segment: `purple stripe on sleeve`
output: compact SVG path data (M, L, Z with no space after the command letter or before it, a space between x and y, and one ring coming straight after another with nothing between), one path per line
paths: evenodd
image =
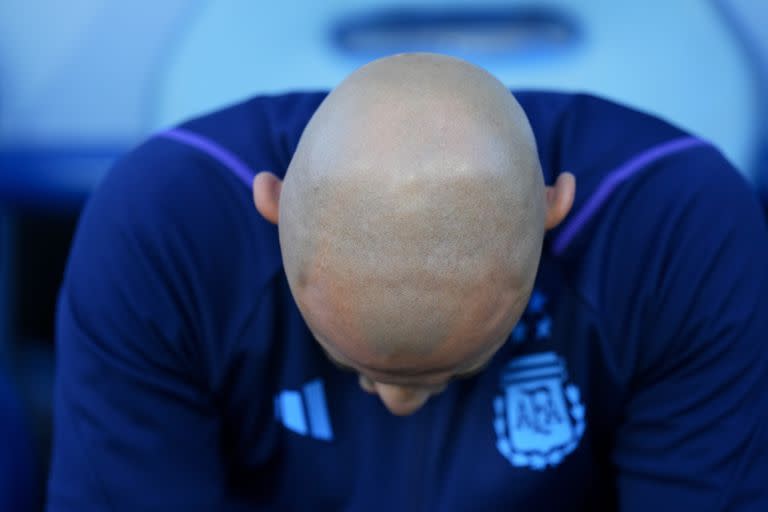
M563 252L578 234L609 198L618 186L654 162L665 157L694 147L708 145L705 141L692 137L682 137L655 146L635 156L616 169L610 172L599 185L596 192L576 214L570 218L553 242L552 249L555 254L559 254Z
M255 174L248 165L233 153L215 142L207 138L190 131L176 128L159 133L158 136L172 139L192 147L208 155L226 167L245 184L250 188Z

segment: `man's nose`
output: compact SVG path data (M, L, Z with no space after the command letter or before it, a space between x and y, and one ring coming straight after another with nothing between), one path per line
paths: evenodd
M424 405L431 395L430 389L420 388L414 388L378 383L374 383L375 390L384 404L390 412L396 415L401 416L409 415L415 412Z

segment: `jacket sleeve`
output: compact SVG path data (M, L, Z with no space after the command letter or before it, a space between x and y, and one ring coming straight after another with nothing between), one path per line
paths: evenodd
M626 369L625 406L613 445L613 461L618 472L617 485L620 510L628 512L655 510L744 511L768 510L768 296L768 238L765 221L753 193L740 175L713 148L704 148L663 168L651 170L626 197L617 216L615 249L608 256L608 270L603 292L608 330L620 346L617 366Z
M195 267L216 262L200 260L188 228L198 222L202 231L215 214L190 191L195 173L194 162L186 169L166 173L162 166L179 166L179 160L170 157L172 143L153 140L117 165L87 206L79 226L58 303L56 341L57 359L52 467L49 480L47 508L50 512L208 510L229 509L225 488L225 466L220 448L222 427L209 385L209 359L201 341L208 314ZM217 243L215 239L202 238L201 243Z

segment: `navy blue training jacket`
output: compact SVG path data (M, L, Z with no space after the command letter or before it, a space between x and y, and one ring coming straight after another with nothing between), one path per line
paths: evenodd
M402 510L407 511L768 511L768 233L755 197L745 181L713 146L658 119L589 95L522 91L516 95L532 123L547 184L564 170L577 176L577 201L564 223L547 235L535 290L525 314L483 373L454 383L412 417L394 417L377 399L359 389L356 376L334 367L311 337L290 294L282 267L276 227L261 218L252 204L251 179L258 170L284 174L302 131L325 92L257 97L158 134L120 160L87 205L76 236L58 305L55 431L48 511Z

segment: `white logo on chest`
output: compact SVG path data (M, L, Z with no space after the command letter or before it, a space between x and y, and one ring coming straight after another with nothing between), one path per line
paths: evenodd
M556 466L569 454L575 450L585 430L585 409L581 401L580 392L576 385L567 382L567 373L564 361L553 351L519 357L508 363L503 372L501 382L503 394L494 398L494 427L497 437L497 449L514 466L541 470L549 466Z
M326 441L332 441L334 437L326 402L324 386L321 379L314 379L303 386L301 390L283 390L274 397L275 418L286 428L298 434Z

